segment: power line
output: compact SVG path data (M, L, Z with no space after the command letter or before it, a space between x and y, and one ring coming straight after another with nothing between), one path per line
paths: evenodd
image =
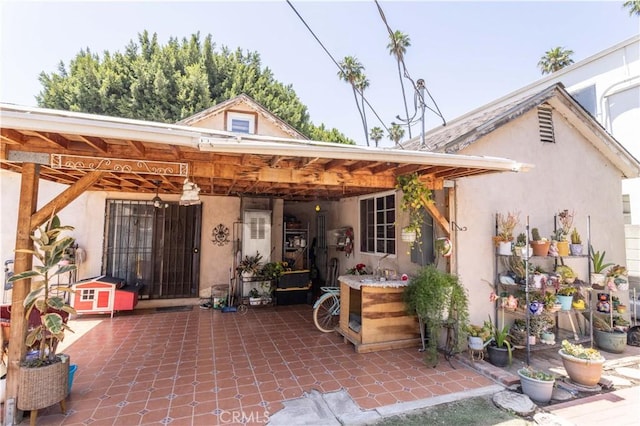
M443 125L446 125L446 121L441 113L437 104L432 96L426 87L426 86L419 88L424 90L428 95L436 109L436 111L425 103L424 98L415 81L411 78L405 63L404 60L404 56L400 54L399 58L398 58L402 66L404 77L408 79L411 83L420 100L422 106L426 107L428 109L438 116L443 120ZM378 1L379 0L374 0L382 20L390 36L391 40L393 40L394 34L388 23L384 13Z
M345 71L335 59L313 31L304 19L300 14L295 8L289 0L286 0L287 3L312 35L331 59L338 69L345 75ZM362 91L358 88L352 84L352 86L361 97L388 133L389 133L389 128L385 124L376 111L371 105L368 100L364 96Z

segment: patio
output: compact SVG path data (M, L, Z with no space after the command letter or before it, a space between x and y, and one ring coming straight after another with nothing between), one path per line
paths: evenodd
M426 368L417 349L403 349L359 354L336 333L322 334L313 325L310 305L250 309L246 315L199 309L196 305L192 310L161 313L149 310L117 315L112 319L104 316L84 316L72 322L71 327L80 331L86 323L92 328L65 350L71 357L71 363L79 365L67 403L67 414L63 415L56 405L39 412L38 425L128 425L149 424L194 425L232 424L244 414L249 423L260 424L283 407L283 401L301 396L309 391L331 392L344 389L361 409L366 410L401 402L409 402L451 393L476 389L496 383L471 368L453 360L454 369L443 358L437 368Z

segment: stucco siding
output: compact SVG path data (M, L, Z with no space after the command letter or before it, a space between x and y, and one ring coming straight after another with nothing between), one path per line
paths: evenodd
M561 116L554 112L553 116L556 143L541 143L538 138L537 116L535 109L486 136L461 152L465 154L499 155L535 165L534 169L525 173L504 173L464 179L457 182L457 223L468 228L466 232L458 232L458 273L470 292L472 322L482 322L493 309L489 299L495 277L495 251L491 239L495 231L495 216L496 212L519 211L521 222L515 233L524 232L528 215L531 228L538 227L541 235L549 237L553 231L555 214L563 209L575 210L575 224L581 234L585 244L588 236L587 217L591 216L591 240L596 250L606 250L608 260L624 264L625 256L620 176L618 171L605 159ZM571 259L572 265L582 279L586 279L588 265L586 259Z

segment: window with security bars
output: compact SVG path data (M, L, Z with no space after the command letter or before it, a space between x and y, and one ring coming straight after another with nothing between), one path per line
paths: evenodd
M396 217L395 192L383 195L360 199L360 251L364 253L391 254L396 254L396 230L395 223Z

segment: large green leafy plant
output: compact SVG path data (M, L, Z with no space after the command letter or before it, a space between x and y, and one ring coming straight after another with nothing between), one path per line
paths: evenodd
M429 335L428 344L425 354L425 361L429 364L435 366L438 360L438 355L437 351L439 338L442 327L449 321L449 326L456 328L456 335L460 335L463 331L468 329L469 322L468 301L466 290L457 276L439 270L433 265L428 265L420 269L405 288L403 298L408 312L417 315L419 319L427 328Z
M409 175L402 175L397 177L397 182L396 189L402 191L402 198L400 202L400 209L409 213L409 225L403 229L407 231L414 232L416 236L416 242L420 241L422 227L424 220L423 211L424 203L433 203L431 190L421 181L417 172Z
M30 366L46 365L56 361L56 350L58 343L64 339L65 330L73 332L66 323L69 314L76 314L75 309L68 304L65 298L66 294L72 291L70 285L59 285L51 286L51 279L76 269L76 265L70 264L67 258L68 249L73 245L75 240L71 237L60 235L65 231L74 230L69 226L61 226L58 216L54 216L41 227L37 229L31 237L34 243L34 250L24 249L16 250L19 252L32 254L41 264L28 271L13 275L8 281L15 282L31 278L31 291L24 300L25 316L28 322L33 310L37 310L40 318L40 323L31 327L26 336L25 343L27 347L37 349L38 357L24 364Z

